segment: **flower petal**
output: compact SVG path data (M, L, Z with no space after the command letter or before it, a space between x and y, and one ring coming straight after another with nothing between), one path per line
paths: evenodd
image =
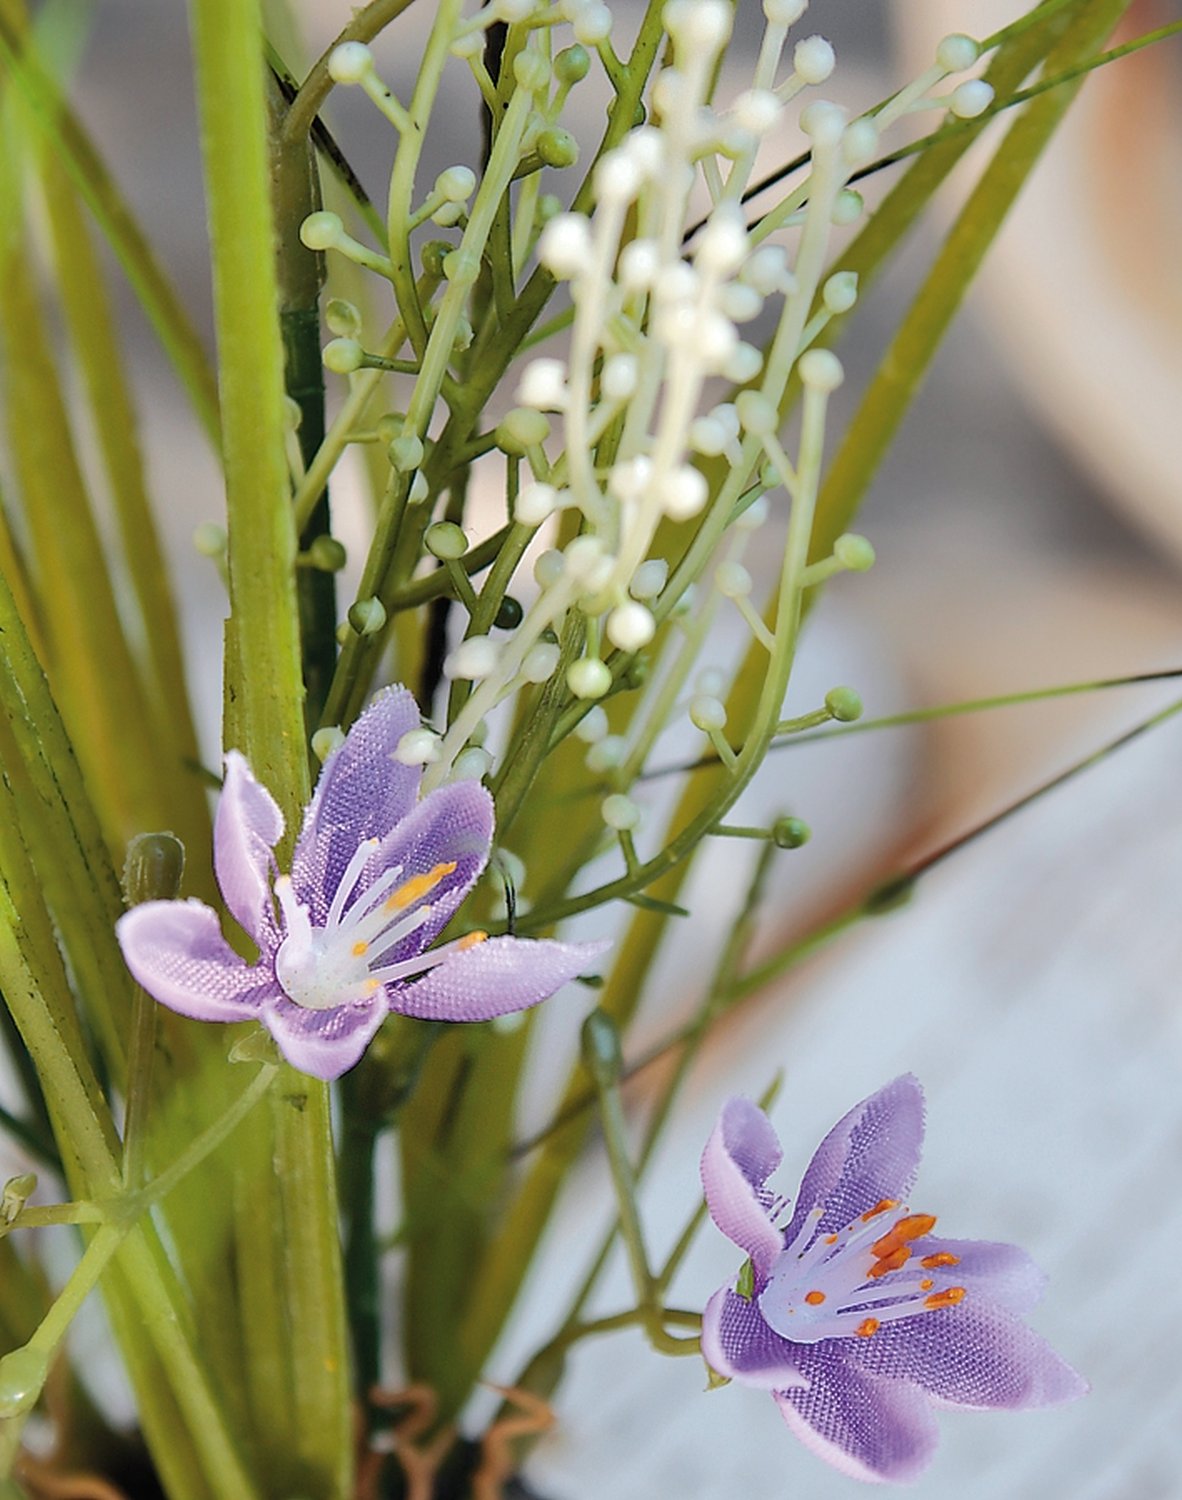
M610 945L606 942L571 944L545 940L522 940L510 937L495 937L456 953L416 980L387 987L390 1009L416 1018L456 1022L482 1021L527 1008L555 993L564 983L589 970Z
M292 881L300 899L311 904L313 922L323 922L332 895L358 845L367 838L384 839L415 803L422 767L403 765L392 758L403 734L419 726L420 715L412 694L403 687L392 687L378 694L350 730L343 744L326 759L306 813L293 858Z
M957 1257L957 1264L932 1271L938 1288L951 1285L963 1285L977 1296L1017 1314L1028 1312L1040 1300L1046 1284L1046 1275L1021 1248L1007 1243L949 1239L926 1236L914 1246L914 1256L924 1258L937 1254L950 1254Z
M960 1306L920 1314L883 1325L872 1338L849 1340L848 1359L869 1374L916 1382L943 1404L981 1408L1019 1409L1054 1404L1075 1398L1086 1392L1087 1384L1045 1341L1011 1313L971 1294Z
M701 1177L710 1214L718 1228L751 1257L758 1277L766 1281L772 1264L784 1247L784 1238L771 1219L772 1196L763 1185L779 1165L782 1155L777 1135L763 1111L746 1098L736 1097L726 1102L701 1158Z
M359 883L358 895L395 864L402 867L402 881L426 874L439 865L455 864L455 869L441 880L431 895L430 915L425 922L399 944L385 952L383 962L392 963L414 956L428 948L457 910L487 864L495 821L493 800L487 789L471 779L445 785L428 794L392 831L371 862L372 873Z
M923 1094L915 1077L904 1074L850 1110L824 1138L806 1170L785 1240L789 1244L797 1234L805 1214L817 1206L825 1209L817 1228L817 1234L836 1232L884 1199L904 1199L912 1184L922 1148L924 1121Z
M742 1384L762 1389L778 1391L806 1383L798 1368L796 1354L798 1347L770 1328L755 1302L737 1295L727 1286L710 1298L703 1314L701 1340L703 1357L715 1371Z
M791 1431L814 1453L851 1478L881 1482L904 1482L915 1478L929 1462L939 1439L936 1424L924 1392L909 1382L880 1378L855 1368L844 1360L842 1347L853 1340L836 1340L802 1349L801 1367L810 1387L774 1393L776 1402Z
M325 1081L334 1081L356 1064L389 1012L380 991L373 999L322 1010L305 1008L294 1004L284 996L277 997L265 1010L262 1019L287 1062L300 1071Z
M183 1015L204 1021L228 1022L257 1019L261 1004L279 990L268 965L250 966L225 943L216 913L199 900L146 902L121 916L115 927L127 966L139 984L156 1000Z
M260 948L270 947L275 933L271 901L272 850L285 829L283 816L271 793L255 778L245 758L234 749L225 756L225 775L214 822L214 863L218 882L229 911Z

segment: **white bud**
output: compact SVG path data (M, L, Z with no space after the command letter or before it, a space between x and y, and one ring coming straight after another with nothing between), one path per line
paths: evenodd
M606 554L602 541L596 536L584 535L575 538L566 548L564 554L564 574L585 594L594 594L605 585L612 572L612 558Z
M695 682L695 690L698 695L713 698L721 698L726 686L726 676L720 668L714 667L707 667L698 673Z
M688 52L717 51L730 36L732 21L731 8L720 0L670 0L662 12L662 21L666 30L678 45Z
M607 5L593 2L582 7L573 18L573 29L576 40L584 46L593 47L610 35L612 24L612 17Z
M408 501L412 504L421 503L429 497L429 488L426 480L421 471L415 474L408 493Z
M597 200L604 203L625 203L635 196L641 185L641 172L623 149L617 149L604 154L594 171L594 187Z
M850 188L845 188L836 197L830 216L832 224L839 226L851 225L860 218L864 210L864 201L860 193Z
M557 507L558 491L551 485L539 482L528 484L521 490L517 498L514 512L516 521L522 524L534 526L539 525L549 517Z
M517 399L525 405L539 409L561 410L566 405L565 366L563 361L553 358L539 358L531 361L523 370L517 389Z
M667 560L663 558L653 558L647 560L638 567L634 573L628 590L635 600L645 601L655 598L664 587L668 577L669 567Z
M646 455L637 455L632 458L619 461L613 465L608 477L608 491L617 498L624 501L636 501L642 498L652 482L652 462Z
M623 762L627 751L627 746L624 737L619 735L607 735L591 747L586 758L587 768L596 774L602 774L615 769Z
M450 678L457 679L479 680L489 677L496 671L499 655L499 647L487 636L473 636L463 641L444 660L444 674Z
M803 111L800 117L800 127L812 139L814 146L825 147L837 145L845 129L846 113L842 108L830 101L818 100Z
M603 697L611 688L611 671L601 660L593 658L583 658L571 664L567 672L567 685L574 696L581 699L597 699Z
M558 665L560 649L556 643L548 642L539 642L527 653L522 664L519 675L527 682L538 684L545 682L552 676Z
M700 290L700 279L694 268L682 261L678 261L662 269L656 287L657 296L662 304L667 305L695 300Z
M803 15L807 8L808 0L763 0L763 8L766 19L774 25L791 26Z
M589 269L592 262L591 232L586 216L575 213L560 213L549 221L543 230L538 243L538 255L540 260L555 276L570 279Z
M594 745L600 742L607 736L609 724L605 710L598 705L588 710L575 727L574 734L587 745Z
M641 815L639 806L629 797L618 792L607 797L601 805L601 815L606 825L618 831L630 831L639 824Z
M844 378L844 371L840 361L830 350L814 349L805 353L801 358L798 365L799 374L802 381L806 386L821 392L831 392L840 386Z
M604 396L613 401L624 401L631 397L635 391L638 377L638 366L636 356L626 353L618 353L610 356L604 361L601 376L601 388Z
M447 201L440 205L431 215L431 222L437 226L443 228L453 227L458 224L463 214L463 208L461 204L453 201Z
M653 240L634 240L622 250L619 260L619 282L627 291L647 291L652 287L660 271L660 254L658 245Z
M735 327L725 315L714 313L704 313L696 321L692 343L703 365L707 368L723 372L732 356L739 341Z
M484 34L479 29L463 33L452 41L449 47L450 55L463 59L473 58L482 52L484 45Z
M737 385L743 385L755 379L763 368L763 355L761 350L746 342L738 341L725 363L721 372L728 380Z
M965 71L976 63L980 54L979 44L969 36L962 34L949 34L942 39L936 50L936 62L949 73Z
M427 728L415 728L402 735L393 754L393 759L401 764L411 766L423 765L437 762L440 758L440 737Z
M751 287L763 297L786 290L790 275L788 271L786 250L782 246L764 245L755 250L745 263L739 274L741 282Z
M767 495L760 495L736 518L732 524L738 530L749 532L754 531L764 524L769 514L770 506Z
M966 119L976 118L989 108L994 98L994 89L982 79L973 79L961 83L952 93L948 101L951 112L959 118Z
M725 726L727 718L725 706L719 698L699 693L692 698L689 709L689 715L693 724L702 731L720 730Z
M852 121L846 128L842 140L842 151L844 159L848 166L856 168L865 165L873 160L879 145L879 132L873 121L865 116Z
M655 622L651 613L642 603L628 602L614 608L609 615L606 624L606 634L611 643L621 650L633 652L641 649L651 641L655 633Z
M688 465L680 465L671 470L663 479L660 488L660 500L663 512L672 520L685 520L699 513L707 503L708 495L707 481L700 471Z
M722 454L730 441L730 435L722 423L710 415L697 418L692 424L689 435L689 444L693 450L707 457L715 457Z
M436 180L435 189L446 201L457 203L465 203L475 190L476 184L476 177L472 169L464 165L455 165L440 173Z
M779 426L779 414L774 403L757 391L743 391L736 397L735 404L741 424L746 431L754 435L761 436L777 431Z
M544 552L537 558L533 570L535 580L544 591L555 586L563 577L565 569L563 553L552 549Z
M715 572L715 583L720 593L725 597L735 599L745 597L751 593L753 586L753 580L748 570L740 563L733 561L720 563Z
M344 43L336 47L330 55L328 63L329 74L335 83L346 85L360 84L366 76L373 71L374 63L370 48L362 42L353 41Z
M493 0L492 9L497 19L511 24L522 21L531 16L535 8L535 0Z
M719 278L732 275L741 265L745 257L748 244L746 230L738 206L716 209L711 215L698 240L694 258L697 265Z
M336 374L350 374L360 369L364 361L365 353L360 343L354 339L339 338L330 341L322 351L322 361L326 369Z
M822 297L826 309L835 315L839 315L849 311L856 304L858 289L858 278L856 272L847 271L836 273L827 279L823 286Z
M321 251L329 249L338 243L343 234L343 224L340 216L329 211L318 211L309 215L302 221L299 232L301 241L308 249Z
M827 80L833 72L836 60L834 50L830 43L820 35L815 35L797 42L793 54L793 66L796 73L806 84L817 85Z
M474 780L479 781L489 772L493 763L493 757L488 751L480 747L467 747L456 757L450 777L450 781Z
M735 323L749 322L758 315L762 308L763 298L754 288L739 281L734 281L719 289L718 304L723 313Z
M773 91L765 89L750 89L739 95L731 108L736 122L743 129L758 137L773 128L782 112L782 105Z

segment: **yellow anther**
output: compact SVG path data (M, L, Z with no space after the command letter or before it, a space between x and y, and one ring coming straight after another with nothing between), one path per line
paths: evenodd
M459 951L466 951L477 946L487 940L489 934L482 930L474 930L459 939L457 946Z
M380 984L378 980L372 978L365 981L363 988L366 995L368 996L373 994L380 988Z
M369 944L364 941L357 941L352 946L351 952L354 957L362 957L368 952Z
M413 877L394 890L385 902L385 909L389 911L402 911L415 904L435 889L445 877L451 874L457 867L456 862L439 863L430 871Z

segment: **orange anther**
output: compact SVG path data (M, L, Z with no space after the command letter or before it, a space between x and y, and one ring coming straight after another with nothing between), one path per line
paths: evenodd
M924 1291L929 1291L934 1285L933 1279L929 1278L924 1278L920 1283L920 1289Z
M837 1233L832 1233L824 1236L824 1243L828 1244L832 1244L836 1243L839 1237Z
M474 930L458 940L457 946L459 951L466 951L482 943L487 940L488 933L482 930Z
M882 1199L872 1208L863 1213L861 1217L863 1222L868 1222L875 1217L898 1207L898 1200Z
M877 1332L880 1325L878 1320L871 1317L866 1317L859 1325L855 1331L856 1335L867 1339Z
M416 903L436 888L445 877L455 871L457 866L455 861L436 865L428 872L413 877L394 890L385 902L385 908L390 911L401 911Z
M956 1265L960 1263L960 1257L947 1252L940 1252L925 1256L920 1263L926 1269L933 1269L939 1267Z
M363 956L368 952L369 944L363 941L357 941L352 946L351 952L354 957L359 957Z
M901 1245L885 1256L878 1258L872 1266L868 1273L869 1279L875 1279L901 1268L910 1257L911 1252L906 1245Z
M804 1299L806 1303L815 1306L821 1305L826 1299L825 1293L819 1290L811 1290L806 1294Z
M957 1305L963 1300L965 1293L965 1287L951 1287L936 1293L933 1293L925 1299L925 1308L932 1309Z

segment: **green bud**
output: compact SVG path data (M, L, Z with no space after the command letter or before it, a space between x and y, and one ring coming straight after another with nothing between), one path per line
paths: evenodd
M535 149L539 158L548 167L559 169L570 167L577 162L579 153L576 139L566 130L557 126L550 126L539 133L535 143Z
M772 839L777 847L783 849L798 849L808 842L811 836L811 828L802 819L792 816L785 816L776 820L772 827Z
M647 682L650 671L650 661L648 656L638 652L631 659L621 675L621 682L624 688L633 691L640 689Z
M833 546L834 555L843 566L849 570L859 572L869 571L875 561L875 551L869 540L859 534L847 533L838 537Z
M179 893L184 867L185 853L183 844L170 832L155 832L138 835L129 842L123 872L123 887L129 905L134 906L146 901L175 899Z
M228 541L226 528L216 522L203 522L193 530L193 544L196 551L203 556L216 559L225 556Z
M347 613L348 623L359 636L370 636L380 633L386 622L386 611L381 601L375 597L356 600Z
M420 467L423 461L424 449L421 439L413 433L405 433L388 444L387 455L393 470L402 473L408 473Z
M0 1222L6 1225L11 1225L17 1217L36 1188L38 1179L35 1173L27 1172L10 1178L4 1185L0 1197Z
M846 686L839 686L830 690L825 697L825 706L834 720L842 722L851 722L856 720L862 715L863 709L862 700L856 691Z
M345 567L347 560L347 551L340 541L328 535L320 535L313 539L307 554L309 564L318 570L330 573L338 572Z
M433 279L441 281L444 277L444 260L455 248L450 242L440 239L435 239L424 243L420 251L420 261L424 273Z
M443 259L442 266L444 275L449 282L456 286L471 287L478 280L480 269L480 258L470 251L452 249Z
M361 344L354 338L337 338L330 341L322 351L322 360L325 368L334 373L345 375L355 372L361 368L365 358L365 352Z
M514 596L506 595L501 602L493 623L496 628L503 630L513 630L521 623L524 613L522 604Z
M428 527L424 538L427 549L438 559L442 561L458 560L467 552L469 543L461 527L451 522L441 522Z
M618 1031L615 1023L605 1011L597 1008L588 1014L581 1029L581 1047L584 1064L600 1085L611 1085L618 1081L622 1067L622 1057Z
M545 413L522 407L509 411L496 428L497 444L504 452L520 457L529 447L539 445L550 434L551 424Z
M559 83L569 87L582 81L587 75L590 69L590 57L587 49L580 44L576 43L560 52L554 62L554 74Z
M11 1352L0 1360L0 1419L11 1419L25 1414L34 1407L40 1395L49 1371L50 1356L42 1350L26 1345Z
M344 298L329 298L325 308L325 319L327 327L335 336L351 339L358 339L361 333L362 323L361 313L353 303Z

